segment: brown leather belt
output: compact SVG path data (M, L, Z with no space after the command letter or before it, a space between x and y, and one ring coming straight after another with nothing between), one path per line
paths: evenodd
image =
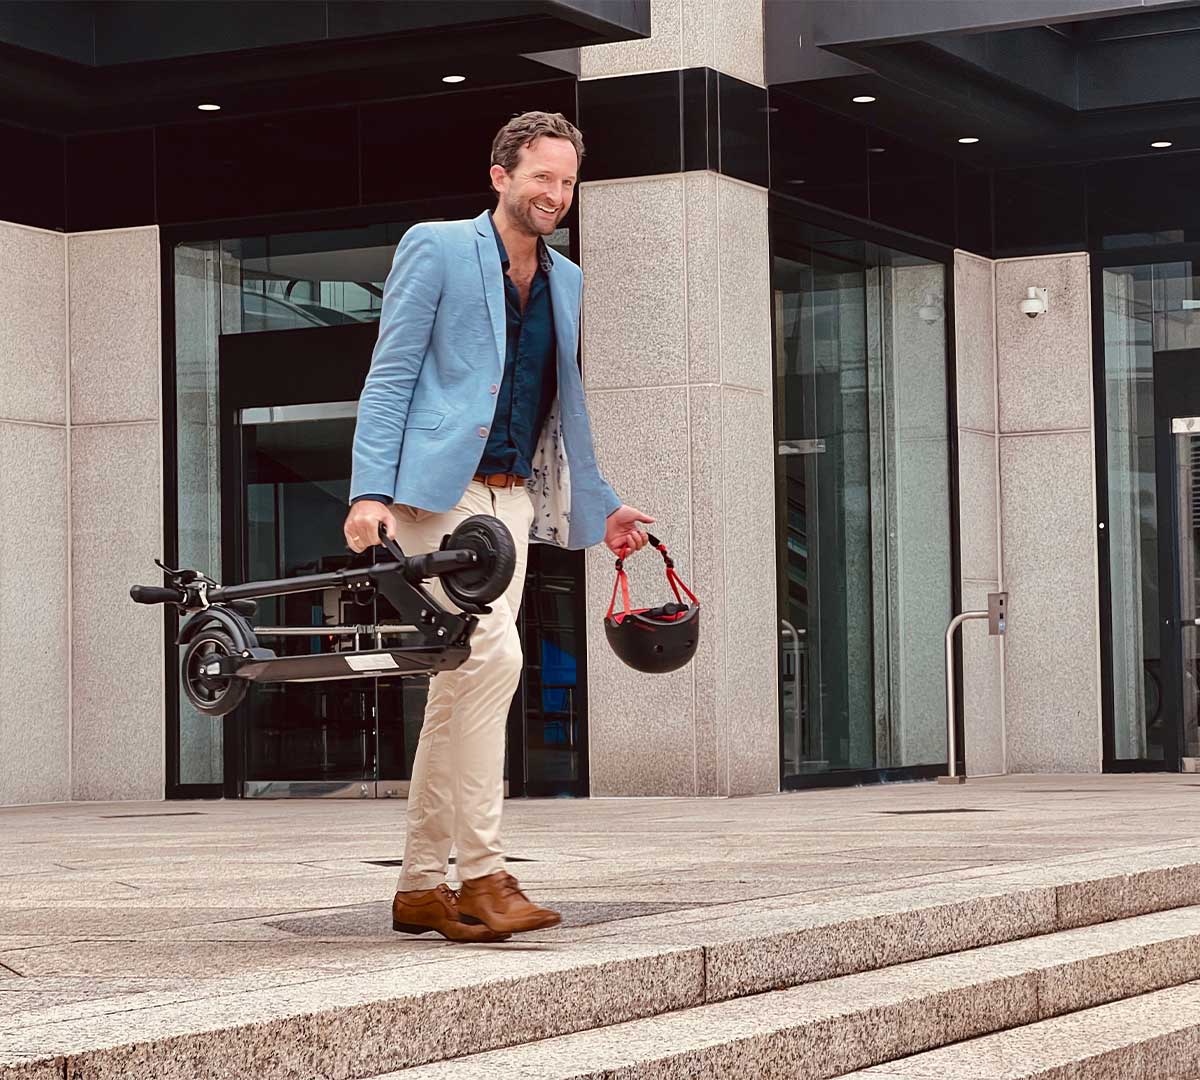
M524 486L526 478L510 474L496 474L484 475L476 472L472 479L493 488L508 488Z

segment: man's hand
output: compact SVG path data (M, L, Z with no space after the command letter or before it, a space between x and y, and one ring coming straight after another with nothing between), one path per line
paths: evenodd
M343 527L348 547L356 553L360 553L379 543L379 523L385 523L388 537L395 537L396 522L390 507L374 499L362 499L351 506Z
M653 524L655 519L630 506L623 505L607 517L605 542L609 549L619 558L624 558L644 547L647 542L646 533L637 527L635 523Z

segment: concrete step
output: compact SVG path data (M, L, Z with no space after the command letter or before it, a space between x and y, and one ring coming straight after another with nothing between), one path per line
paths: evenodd
M395 966L406 940L389 938L354 975L304 971L263 989L242 982L218 996L179 988L79 1004L53 1002L8 1020L0 1007L0 1080L52 1077L135 1080L283 1080L363 1077L599 1029L602 1042L622 1025L673 1012L662 1021L673 1025L724 1002L754 1014L763 1001L784 1002L824 1002L841 1017L838 994L868 992L871 978L846 990L845 978L878 971L879 988L903 989L902 966L930 960L929 977L947 979L957 999L967 992L970 962L955 954L1013 944L1025 961L1069 930L1121 919L1200 905L1200 846L1192 844L1102 858L1079 857L957 877L940 884L815 903L796 895L625 920L608 926L527 936L502 945L438 949L428 962ZM1151 941L1153 985L1111 994L1114 998L1196 978L1190 948L1181 948L1178 971ZM885 1007L919 1026L921 1009L939 1002L909 995ZM1015 1009L1005 1022L967 1028L960 1038L1036 1019ZM1025 987L1048 979L1032 961L1008 980ZM1121 974L1137 957L1119 955L1108 943L1102 952ZM901 1040L903 1054L938 1045ZM890 1059L845 1061L842 1072ZM1180 939L1190 940L1191 924L1173 924ZM968 994L1000 995L1002 982ZM750 997L790 986L803 988L765 997ZM716 1031L727 1022L718 1010Z
M1192 1080L1200 1076L1200 983L1191 983L1002 1032L844 1075L841 1080L1065 1080Z
M379 1075L375 1080L474 1080L487 1076L519 1077L525 1080L669 1080L701 1076L709 1080L826 1080L940 1047L1200 980L1200 907L1192 907L939 957L808 985L711 1004L535 1043ZM965 1071L957 1079L977 1076Z

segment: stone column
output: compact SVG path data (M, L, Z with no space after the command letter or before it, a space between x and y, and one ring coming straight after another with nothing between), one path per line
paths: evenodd
M1012 601L1011 631L1006 644L1005 695L1008 769L1013 772L1098 772L1102 765L1102 717L1099 644L1098 552L1096 518L1089 261L1086 253L998 261L995 282L997 342L1003 577ZM1049 289L1049 311L1033 320L1022 314L1018 306L1030 285Z
M612 556L600 547L589 552L587 569L590 773L593 795L725 795L778 790L779 752L772 366L766 176L766 126L734 128L737 109L720 95L734 92L753 116L765 117L761 0L652 0L650 39L581 49L580 69L583 80L709 68L707 104L681 97L678 135L628 114L623 140L678 140L680 172L609 179L589 182L586 160L579 199L581 260L585 274L583 345L584 376L600 465L623 499L658 518L652 529L677 558L680 572L703 601L700 653L688 668L665 676L643 676L623 667L607 648L599 615L608 605L614 577ZM670 599L660 556L645 551L629 562L636 602ZM761 173L744 172L747 140L761 153ZM698 144L684 140L684 130L701 131ZM589 110L581 107L586 141Z
M69 698L69 614L67 458L68 437L67 384L67 241L63 234L0 222L0 432L0 804L61 801L70 797L71 745Z
M584 374L601 469L626 501L657 517L653 531L678 557L680 571L703 601L701 652L690 667L666 676L643 676L620 665L605 644L599 614L608 604L614 561L601 547L588 557L589 663L590 758L592 794L717 795L772 791L778 786L777 637L775 587L772 385L766 191L708 171L583 185L580 200L581 251L585 277L583 350ZM667 596L661 558L647 551L631 560L632 587L638 600L661 602Z
M129 585L161 580L152 560L163 551L159 230L150 227L74 234L68 238L70 355L71 671L73 763L71 796L76 799L154 799L164 795L165 768L163 619L160 607L136 607L128 597Z

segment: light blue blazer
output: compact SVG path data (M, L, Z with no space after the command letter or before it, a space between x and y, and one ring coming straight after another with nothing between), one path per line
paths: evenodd
M502 271L493 229L486 212L473 220L421 223L409 228L399 244L384 289L379 335L358 407L350 498L369 493L392 493L394 502L443 513L457 504L478 468L494 416L506 352L506 310ZM530 539L574 550L602 541L606 519L622 502L598 471L577 358L583 272L572 262L551 249L550 291L557 343L557 397L537 445L529 487L535 511Z

